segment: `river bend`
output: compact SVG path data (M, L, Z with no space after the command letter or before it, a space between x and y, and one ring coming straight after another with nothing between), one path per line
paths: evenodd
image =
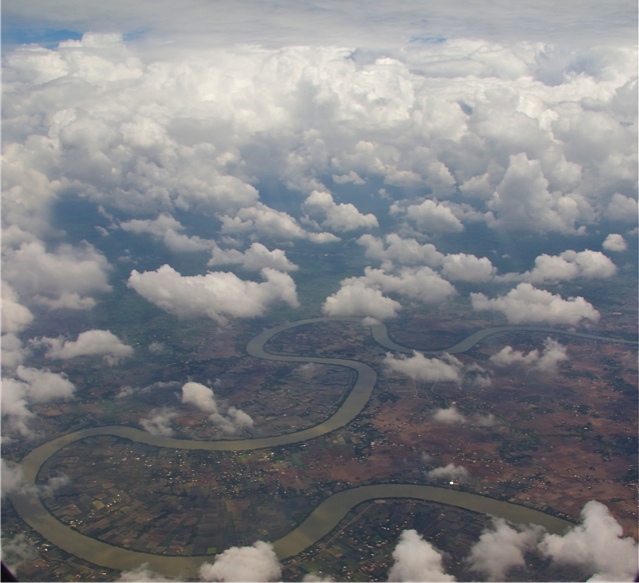
M265 349L266 343L277 334L294 327L328 321L326 317L288 323L263 331L247 344L248 355L268 360L344 366L356 371L356 380L350 392L334 415L317 425L297 432L264 438L211 441L188 440L156 435L128 426L107 426L87 428L58 437L38 447L25 456L21 462L25 483L24 491L8 495L17 511L28 524L52 543L70 553L95 564L118 570L131 570L146 562L151 569L169 576L196 577L201 563L214 560L214 556L165 556L133 551L106 543L84 535L63 524L47 511L39 497L35 485L38 473L44 462L61 449L79 440L98 435L111 435L158 447L212 451L236 451L262 449L301 442L326 434L344 426L357 417L369 400L377 380L377 374L371 366L354 360L272 354ZM295 556L328 534L353 507L368 500L395 498L410 498L447 504L508 519L512 522L540 524L553 533L563 533L572 523L533 509L461 491L415 484L378 484L356 487L338 492L320 503L300 525L272 544L280 560ZM538 332L568 335L600 341L637 344L631 341L541 327L517 326L503 326L477 331L453 346L429 353L445 352L455 354L466 351L490 335L516 331ZM383 323L370 326L374 339L385 348L405 353L414 351L391 340ZM342 318L347 321L361 322L361 318Z

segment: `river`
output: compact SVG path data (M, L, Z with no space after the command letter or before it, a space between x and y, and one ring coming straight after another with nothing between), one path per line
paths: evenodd
M98 565L119 570L131 570L146 562L152 570L174 577L194 578L202 562L214 560L214 556L164 556L133 551L112 545L84 535L63 524L48 512L39 497L35 485L38 473L44 462L61 449L79 440L98 435L111 435L159 447L211 451L237 451L261 449L301 442L326 434L344 426L357 417L369 400L377 380L377 374L373 368L363 363L345 359L270 354L265 347L266 343L277 334L295 327L329 321L323 317L284 324L264 331L252 339L247 346L248 355L269 360L344 366L356 371L356 380L350 392L334 415L317 425L297 432L257 439L206 441L188 440L156 435L128 426L107 426L88 428L58 437L38 447L25 456L21 462L25 480L24 491L8 495L20 516L33 528L52 543L70 553ZM288 534L272 543L280 560L295 556L328 534L353 507L368 500L395 498L410 498L447 504L507 519L515 523L541 524L551 533L564 533L572 523L533 509L461 491L422 485L406 484L378 484L356 487L338 492L320 503L304 521ZM453 346L436 352L460 353L466 351L488 336L506 332L521 331L563 334L609 342L634 343L624 340L541 327L505 326L476 332ZM406 353L413 350L397 344L389 338L385 324L371 325L371 332L376 341L385 348ZM343 318L347 321L362 322L360 318Z

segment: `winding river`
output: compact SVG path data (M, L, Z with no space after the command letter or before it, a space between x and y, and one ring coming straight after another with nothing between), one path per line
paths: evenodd
M63 524L47 511L39 497L35 485L38 473L44 462L61 449L79 440L98 435L111 435L159 447L212 451L236 451L262 449L305 441L326 434L344 426L357 417L369 400L377 380L377 374L371 366L353 360L304 356L278 355L267 351L265 345L273 336L292 328L331 320L325 318L315 318L285 324L263 331L247 344L248 355L269 360L344 366L355 371L357 376L351 391L335 414L320 424L297 432L257 439L209 441L186 440L156 435L128 426L106 426L84 429L58 437L38 447L24 457L21 463L26 486L21 492L8 495L16 510L27 523L52 543L70 553L95 564L118 570L131 570L146 562L151 569L169 576L196 577L202 562L214 560L214 556L166 556L133 551L112 545L84 535ZM327 535L355 505L374 499L409 498L442 503L504 518L516 523L530 523L542 525L551 533L564 533L572 523L533 509L465 492L430 486L409 484L374 484L340 491L320 503L298 527L274 542L274 549L280 560L295 556ZM503 326L479 331L449 348L430 352L447 352L453 354L464 352L490 335L516 331L537 332L568 335L600 341L637 344L631 341L541 327L517 326ZM370 326L374 339L386 349L407 353L413 350L397 344L390 339L385 325L380 323ZM341 318L346 321L361 322L361 318Z

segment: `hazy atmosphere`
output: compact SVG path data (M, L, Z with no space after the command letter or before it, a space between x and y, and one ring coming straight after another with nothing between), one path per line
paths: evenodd
M413 581L632 580L637 572L637 3L630 1L281 1L169 0L126 2L6 0L2 7L2 559L22 580L185 581ZM325 529L321 516L337 516Z

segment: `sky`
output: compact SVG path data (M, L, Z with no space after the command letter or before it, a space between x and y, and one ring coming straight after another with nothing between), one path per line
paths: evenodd
M579 293L562 294L562 285L577 287L636 273L637 223L637 4L633 1L358 1L254 1L180 0L88 2L62 0L10 0L2 4L2 376L2 443L33 439L37 403L76 398L81 389L61 372L59 364L89 354L114 367L134 354L134 348L107 328L86 326L67 337L41 335L41 325L61 314L82 314L86 323L112 293L134 294L178 319L208 318L216 325L269 315L282 306L312 315L361 316L389 322L416 307L433 309L461 297L472 312L497 315L509 323L597 329L603 309ZM299 289L304 253L333 253L341 248L358 257L363 268L346 274L319 300L309 300ZM562 357L561 347L548 345L537 354L503 350L494 362L553 368ZM207 407L224 428L253 422L242 410L220 412L204 386L182 402ZM150 243L165 252L167 260L149 264L134 246ZM96 219L91 230L73 229L75 203ZM146 424L170 432L171 413ZM540 537L513 533L520 550ZM407 534L399 545L422 545L417 534ZM439 361L439 369L460 375L454 363ZM406 359L396 365L421 369L427 365Z

